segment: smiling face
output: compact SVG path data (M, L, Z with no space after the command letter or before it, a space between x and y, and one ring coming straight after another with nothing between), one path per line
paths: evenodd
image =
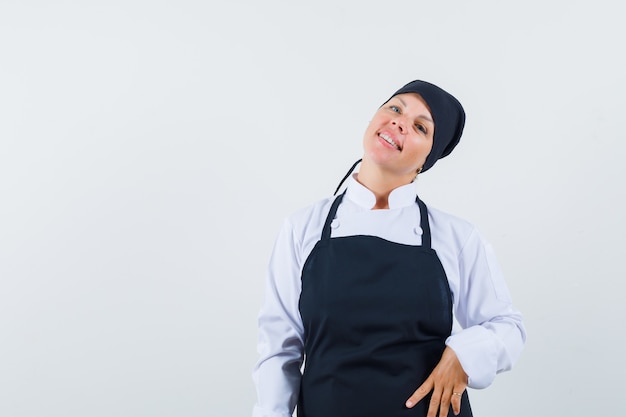
M363 141L364 151L364 163L376 165L383 173L393 175L404 180L408 183L412 181L418 171L423 165L432 148L435 126L430 111L424 100L419 95L412 93L395 95L375 113L365 132Z

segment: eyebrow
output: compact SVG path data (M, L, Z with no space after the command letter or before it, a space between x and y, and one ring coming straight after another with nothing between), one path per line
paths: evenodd
M425 120L433 124L434 124L433 120L429 117L424 115L421 115L417 117ZM394 97L396 98L401 102L404 107L407 107L406 103L399 97Z

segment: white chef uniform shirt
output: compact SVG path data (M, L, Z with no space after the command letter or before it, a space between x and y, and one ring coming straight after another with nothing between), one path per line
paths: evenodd
M446 341L446 345L453 349L468 377L468 385L473 388L484 388L491 384L496 374L510 369L519 356L524 345L525 335L521 314L513 308L507 286L490 245L484 241L473 226L465 221L428 206L432 245L444 268L452 294L455 323L452 334ZM301 287L301 274L304 263L321 235L322 229L334 198L328 198L293 214L285 220L276 242L269 264L264 303L259 314L258 352L260 356L253 373L258 399L252 417L290 417L297 402L303 356L304 330L298 306ZM348 180L346 193L331 225L331 237L362 235L377 236L393 242L418 246L421 242L420 215L414 183L394 189L388 197L389 209L371 210L375 203L375 194L355 180L356 174Z

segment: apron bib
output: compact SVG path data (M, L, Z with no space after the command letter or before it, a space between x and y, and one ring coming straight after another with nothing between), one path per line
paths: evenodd
M375 236L354 236L330 238L330 225L344 194L336 198L327 217L320 239L307 259L302 272L302 289L299 305L305 331L305 366L301 383L298 410L298 417L378 417L427 416L429 397L425 398L410 410L403 404L425 380L439 361L452 328L452 302L447 278L436 252L430 248L431 240L426 205L417 197L421 217L422 247L391 242ZM461 400L461 417L472 417L468 397L465 391Z

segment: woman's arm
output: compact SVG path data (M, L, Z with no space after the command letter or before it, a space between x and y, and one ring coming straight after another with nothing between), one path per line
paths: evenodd
M468 377L468 385L473 388L484 388L491 384L497 373L510 369L520 356L526 337L521 314L513 307L508 289L494 253L490 245L483 240L475 229L470 235L459 256L459 274L460 278L455 310L456 317L463 330L449 337L446 343L456 354Z
M259 358L253 373L258 399L253 412L253 417L291 417L297 401L301 376L301 368L303 357L303 328L298 307L301 287L300 274L299 244L294 236L292 224L286 219L277 238L269 264L265 290L265 299L258 318L258 342L257 347Z

